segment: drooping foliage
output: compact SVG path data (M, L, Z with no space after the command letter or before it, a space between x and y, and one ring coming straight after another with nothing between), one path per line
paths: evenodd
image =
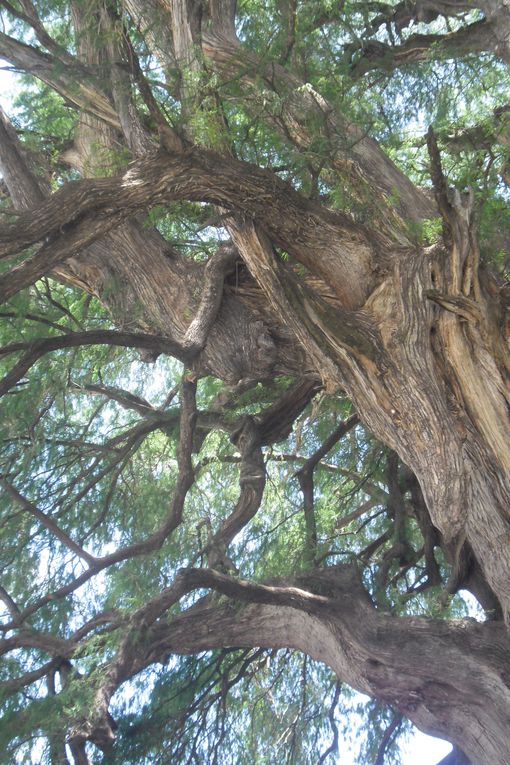
M492 270L499 290L510 269L508 51L492 40L500 17L483 3L392 3L245 0L236 4L236 45L226 31L232 2L24 2L0 3L4 32L0 33L0 53L22 77L0 135L13 164L3 159L1 214L6 258L0 274L0 475L2 632L0 762L89 763L334 763L350 738L359 763L399 763L399 739L411 730L405 711L388 697L367 701L324 664L292 648L292 642L221 638L221 622L207 624L214 611L232 620L263 595L244 586L304 587L310 577L354 565L375 608L398 618L501 621L502 608L468 542L443 534L432 519L418 480L398 452L377 440L362 422L347 387L319 368L293 325L286 326L243 252L242 225L268 217L264 227L280 271L334 311L343 299L326 278L329 265L313 273L317 253L306 238L294 245L290 214L349 232L353 242L365 225L384 248L392 234L396 250L436 252L444 245L445 225L436 207L426 133L432 125L445 177L457 189L471 188L483 269ZM77 207L58 231L10 231L29 209L75 189ZM379 172L375 195L363 146L375 139L397 169ZM160 163L182 159L184 170L149 180L143 197L137 163ZM417 189L415 200L396 181L404 174ZM216 635L209 651L197 625L203 612L203 631ZM315 583L314 598L329 593L324 583ZM278 206L288 190L294 207ZM274 197L263 194L269 176Z

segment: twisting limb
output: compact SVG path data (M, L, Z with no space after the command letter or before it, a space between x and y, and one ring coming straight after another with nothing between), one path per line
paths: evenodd
M209 567L221 571L235 568L228 556L228 546L237 534L245 527L258 511L264 491L266 474L261 447L259 431L252 417L245 417L230 438L238 448L241 454L240 473L239 481L240 487L240 495L233 512L228 516L216 533L211 533L203 551L207 556Z
M266 478L266 471L261 447L287 438L297 417L306 406L320 387L319 383L312 379L306 379L299 382L285 393L278 401L260 414L244 417L231 434L231 440L240 451L240 494L234 510L223 522L219 530L214 533L210 530L209 538L205 546L196 557L206 553L210 568L217 568L221 571L226 566L232 570L233 565L227 554L228 547L234 538L250 521L258 511L262 500Z
M1 294L13 294L14 287L18 290L43 274L61 262L94 242L125 219L156 204L186 199L204 201L223 206L251 220L258 220L277 245L282 247L312 272L328 281L348 280L350 290L341 290L339 296L347 307L352 307L365 297L370 288L369 266L376 254L377 234L356 223L348 216L328 209L308 199L268 171L251 164L194 146L182 155L160 154L134 162L126 171L115 177L75 181L56 192L30 213L21 213L16 222L3 227L0 236L0 256L7 257L41 241L48 242L42 246L31 265L20 264L21 272L29 270L29 275L15 279L7 274L0 281ZM360 283L356 289L350 281L358 275ZM377 244L383 248L376 256L383 257L384 246L382 241Z
M230 244L221 245L216 252L210 258L205 267L205 284L199 307L194 318L187 329L182 342L184 352L191 358L198 354L205 346L210 331L216 319L222 298L225 277L233 270L237 257L237 251Z

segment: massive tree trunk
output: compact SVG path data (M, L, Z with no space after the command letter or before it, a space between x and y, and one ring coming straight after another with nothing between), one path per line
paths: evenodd
M468 545L482 573L487 600L500 605L507 628L510 624L510 473L509 358L500 285L480 264L470 198L448 193L432 135L430 142L436 200L415 187L367 136L280 64L262 65L253 54L246 54L234 33L234 3L211 1L203 14L201 4L188 1L141 3L129 0L127 7L167 71L177 66L183 74L177 85L185 114L197 110L190 71L201 77L212 72L225 80L236 75L255 94L261 77L282 102L279 113L268 111L267 122L303 152L310 146L312 122L329 142L328 172L350 179L352 195L363 201L371 193L373 217L370 226L309 199L271 172L234 158L227 144L214 150L196 145L190 125L178 136L144 88L143 76L133 63L129 76L117 62L127 57L123 36L100 52L87 32L90 16L73 7L79 55L66 63L83 74L78 90L52 68L49 54L37 61L32 48L4 40L1 54L36 74L81 110L73 147L64 157L83 177L54 192L34 172L10 125L2 123L0 158L4 179L20 215L0 232L0 246L3 257L39 245L38 250L0 278L0 293L6 299L49 272L100 297L121 329L152 334L173 343L174 353L201 375L211 374L238 388L282 374L310 377L310 391L319 379L328 392L345 390L368 429L396 452L417 478L431 518L454 564ZM186 591L207 586L251 604L235 615L213 601L200 604L174 620L150 617L144 650L128 634L122 659L112 663L95 719L75 729L73 742L91 739L103 746L113 734L104 720L111 692L132 674L172 653L196 652L220 646L293 647L325 663L354 687L392 704L425 731L457 743L473 763L507 763L510 716L509 640L503 624L470 625L392 618L374 610L350 567L294 583L296 591L284 583L273 589L246 585L211 572L182 574ZM153 206L189 199L214 205L231 237L205 265L182 257L144 217ZM444 220L443 242L428 249L415 244L406 223L431 217L438 209ZM127 169L96 178L118 143L130 150L133 160ZM131 80L137 83L157 131L152 133L133 107ZM119 21L98 3L96 23L116 29ZM109 87L103 93L91 73L102 68L108 75ZM486 24L500 26L494 3L479 4L488 7ZM505 58L507 37L496 42L496 50ZM259 108L254 94L249 108Z

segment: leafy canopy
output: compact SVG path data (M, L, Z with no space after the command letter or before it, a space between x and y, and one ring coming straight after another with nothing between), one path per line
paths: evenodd
M197 427L192 450L193 481L174 531L139 553L136 544L154 537L166 522L180 482L183 390L191 372L165 353L147 365L133 340L130 349L106 342L54 348L32 360L1 398L0 470L5 487L0 499L2 622L6 626L20 608L26 615L22 644L6 629L1 674L0 762L54 762L61 728L74 725L92 705L106 669L141 610L170 585L181 567L207 566L212 536L223 529L239 500L241 453L232 436L248 416L261 415L291 390L295 381L284 374L241 390L207 375L196 382ZM331 144L320 120L302 114L312 138L304 151L278 129L288 94L270 89L262 71L265 62L280 61L345 116L363 126L418 185L430 186L424 133L432 123L442 147L444 170L454 186L475 188L484 259L507 273L510 225L505 180L509 143L499 142L494 113L507 106L508 68L491 53L442 58L440 40L424 59L396 69L388 56L378 67L359 74L369 41L390 47L421 31L438 35L478 19L477 12L397 31L392 21L376 24L379 4L243 0L238 6L237 29L242 42L261 62L248 95L241 77L219 78L206 70L165 71L151 44L159 19L145 30L119 5L122 22L154 98L171 127L192 136L196 144L222 150L275 172L303 193L362 221L372 216L371 202L358 187L330 171ZM319 392L297 417L290 435L263 447L265 490L259 509L229 543L226 571L259 582L355 559L374 602L394 614L464 618L469 610L462 596L444 589L453 563L445 558L432 528L419 513L418 489L402 462L354 421L313 467L313 506L307 508L299 475L341 422L353 417L348 399ZM396 712L376 702L363 703L324 666L290 651L227 648L153 663L117 688L110 707L119 741L103 761L109 763L221 762L242 764L331 762L355 723L358 762L374 762L386 738L386 763L398 762L398 737L410 729ZM104 304L122 285L110 283L100 300L53 275L20 292L0 309L0 375L10 375L42 340L118 329ZM79 120L78 112L50 86L26 73L13 108L13 124L54 190L79 176L63 159ZM155 227L184 260L202 265L226 238L220 215L210 204L185 202L146 210L144 227ZM38 17L57 46L75 55L80 45L68 3L37 2ZM101 177L118 173L133 157L124 144L107 150L99 141L85 174ZM10 36L37 47L42 45L21 12L27 3L3 4L2 17ZM412 232L418 244L433 244L441 230L433 219ZM96 27L91 13L84 35L91 35L96 54L114 32ZM133 97L143 122L154 131L154 116L136 89ZM169 607L170 617L190 607L204 592L192 593ZM121 549L127 553L89 575L91 558L104 559ZM58 655L58 641L74 640L74 655ZM95 77L108 91L109 69L98 65ZM131 330L138 332L143 311L133 307ZM234 290L245 277L237 272L228 284ZM3 196L2 211L12 212L10 198ZM187 98L174 96L184 79Z

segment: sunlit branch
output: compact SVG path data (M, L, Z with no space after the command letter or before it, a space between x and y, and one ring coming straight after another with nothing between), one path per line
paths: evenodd
M65 100L75 108L83 109L117 129L120 127L117 114L106 95L99 89L94 78L84 65L79 63L66 53L65 66L59 65L58 59L51 55L19 41L0 31L0 55L20 69L35 76L57 91Z

